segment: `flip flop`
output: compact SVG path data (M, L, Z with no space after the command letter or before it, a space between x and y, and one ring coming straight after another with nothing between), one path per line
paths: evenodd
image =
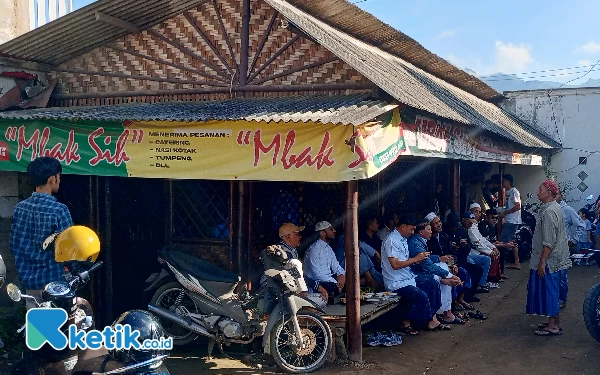
M549 330L544 329L540 329L540 330L534 332L536 336L559 336L563 334L563 333L559 328L559 331L558 332L554 332Z
M400 332L407 335L418 335L419 333L419 332L415 330L412 326L408 325L410 326L400 328L399 331Z
M512 265L506 265L505 268L512 269L520 270L521 269L519 265L519 267Z
M539 324L537 328L539 329L537 330L542 330L546 328L548 325L548 323L542 323L540 324ZM559 331L563 331L563 330L562 326L560 329L559 327Z
M456 316L455 315L455 319L451 322L450 322L443 320L444 324L451 324L462 325L466 324L466 322L462 320Z

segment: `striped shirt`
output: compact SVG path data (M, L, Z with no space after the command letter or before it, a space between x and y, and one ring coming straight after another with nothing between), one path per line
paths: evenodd
M58 202L54 196L43 193L34 192L31 197L18 203L15 208L11 230L10 248L15 257L16 266L23 288L33 290L43 289L45 285L53 281L58 281L63 278L64 268L55 261L53 247L42 251L42 243L50 234L58 233L73 225L72 219L68 209L65 205Z
M550 272L553 273L571 267L572 263L570 259L570 255L569 250L562 211L560 206L555 200L548 203L541 204L539 212L539 221L536 227L532 242L533 248L530 263L530 269L537 269L539 265L544 246L548 246L551 250L546 262Z

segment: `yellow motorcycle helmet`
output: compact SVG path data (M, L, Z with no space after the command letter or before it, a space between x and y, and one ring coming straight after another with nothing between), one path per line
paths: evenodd
M53 240L54 246L54 254L55 260L59 263L84 262L94 263L97 259L100 251L100 240L96 233L91 229L85 226L76 225L68 228L57 234ZM48 246L49 242L43 245Z

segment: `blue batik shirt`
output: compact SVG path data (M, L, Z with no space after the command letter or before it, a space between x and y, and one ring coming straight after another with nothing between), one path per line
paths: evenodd
M47 251L42 249L43 241L52 234L60 232L73 225L72 219L67 206L58 202L54 196L43 193L34 192L31 197L18 203L14 209L13 222L11 229L10 248L15 258L18 274L23 288L33 290L42 290L48 282L63 280L64 267L59 265L54 258L54 250L51 246Z

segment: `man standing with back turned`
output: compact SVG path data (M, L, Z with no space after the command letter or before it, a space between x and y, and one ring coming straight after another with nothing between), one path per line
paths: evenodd
M59 233L74 224L67 206L58 202L53 195L58 192L62 170L60 162L52 157L40 157L30 162L27 169L27 173L35 187L35 191L32 196L18 203L15 208L11 230L10 245L11 252L14 254L20 281L27 294L31 295L41 301L41 291L49 282L62 280L64 271L63 267L56 262L53 250L42 250L42 245L45 239L55 233ZM35 307L33 303L26 301L27 309Z

